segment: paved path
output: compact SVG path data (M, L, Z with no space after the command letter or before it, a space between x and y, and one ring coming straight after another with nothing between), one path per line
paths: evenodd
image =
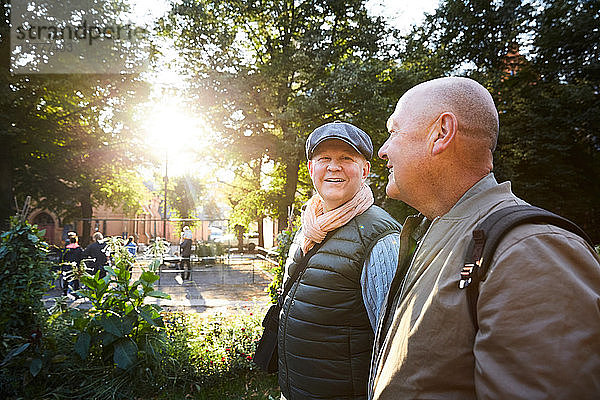
M155 285L156 289L169 294L171 299L148 298L146 302L157 304L167 311L180 311L206 313L222 312L226 313L264 309L268 308L269 296L266 290L272 280L272 276L261 268L259 262L238 261L229 265L220 264L204 266L195 265L190 280L181 280L180 273L166 267L161 274L160 283ZM58 289L53 289L45 297L46 304L49 306L53 304L53 298L61 294ZM70 302L71 306L82 307L90 306L84 301L80 299ZM134 276L140 273L139 268L134 268Z

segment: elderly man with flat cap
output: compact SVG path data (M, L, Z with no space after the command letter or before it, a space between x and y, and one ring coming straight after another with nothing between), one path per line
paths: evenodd
M335 122L326 124L314 130L307 139L306 150L309 171L316 193L303 207L302 226L295 238L286 267L286 282L297 274L297 278L283 301L278 336L279 368L279 382L283 399L365 399L369 366L378 313L396 269L400 225L386 212L373 204L373 194L366 183L373 151L371 140L365 132L348 123Z

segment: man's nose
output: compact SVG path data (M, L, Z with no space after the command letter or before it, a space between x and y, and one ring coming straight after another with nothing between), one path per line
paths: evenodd
M337 170L341 169L341 164L337 161L332 159L328 164L327 167L328 170Z
M379 150L378 152L378 156L383 159L387 159L387 152L388 140L386 140Z

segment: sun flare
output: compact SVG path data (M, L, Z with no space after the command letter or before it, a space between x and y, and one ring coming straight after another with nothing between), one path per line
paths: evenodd
M148 117L143 124L146 132L147 143L159 158L168 159L168 175L177 176L192 173L196 175L206 173L202 166L207 164L202 159L208 139L205 128L205 122L202 118L191 113L179 98L165 97L149 105Z

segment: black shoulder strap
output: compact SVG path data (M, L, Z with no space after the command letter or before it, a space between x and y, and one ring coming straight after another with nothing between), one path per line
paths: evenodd
M469 310L474 326L478 329L476 305L479 293L479 283L484 280L492 258L497 247L502 238L510 231L519 225L531 223L538 224L542 223L553 225L577 234L591 244L591 240L584 231L575 224L567 219L551 212L531 205L516 205L501 209L493 213L480 223L472 233L473 237L467 249L464 265L460 274L459 289L466 288Z
M293 273L286 282L283 290L281 294L278 299L278 305L282 305L285 298L289 292L289 291L301 274L307 267L309 259L315 254L318 250L333 234L338 229L328 232L326 236L321 243L316 243L303 257L298 263Z

